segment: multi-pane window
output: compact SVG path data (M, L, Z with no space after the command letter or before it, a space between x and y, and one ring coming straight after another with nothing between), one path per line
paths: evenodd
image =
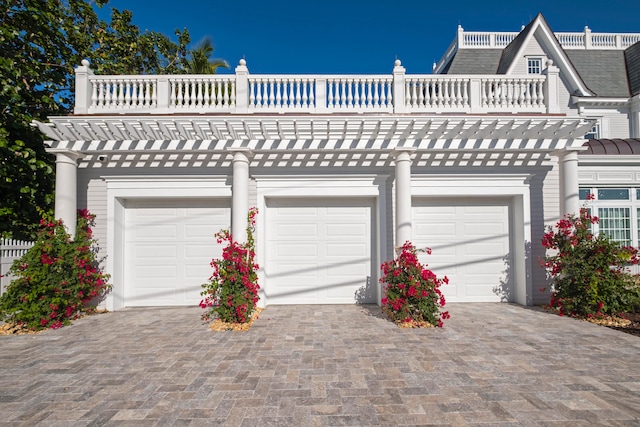
M600 137L600 125L599 123L595 123L592 127L584 136L585 139L599 139Z
M619 242L624 245L631 245L631 230L630 209L628 208L614 207L608 208L598 208L599 228L599 232L605 234L615 241Z
M584 187L579 189L579 197L592 212L598 216L599 220L598 224L594 224L593 229L594 233L602 233L608 236L613 240L625 245L637 246L640 239L640 188L588 188Z
M542 72L542 59L540 58L528 58L527 61L527 68L528 74L541 74Z

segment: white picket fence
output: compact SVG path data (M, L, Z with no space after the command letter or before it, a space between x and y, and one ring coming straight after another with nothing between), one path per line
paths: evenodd
M33 246L33 242L29 242L6 239L0 239L0 295L2 294L11 281L12 277L8 273L11 266L15 260L21 257Z

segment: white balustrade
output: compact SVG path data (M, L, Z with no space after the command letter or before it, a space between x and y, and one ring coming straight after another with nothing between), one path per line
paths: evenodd
M485 77L480 79L481 106L488 111L545 111L544 90L544 86L545 78L529 76L523 77L493 77Z
M313 110L315 103L315 78L302 76L249 76L249 108L253 110L263 110L284 111L288 110L307 111Z
M169 75L147 76L94 76L87 64L77 73L77 87L83 89L76 92L76 110L77 114L206 113L250 114L262 112L275 113L291 113L302 112L318 114L345 113L404 113L419 112L436 113L445 112L468 113L503 112L546 112L551 104L545 99L547 76L461 75L408 75L398 60L391 75L250 75L245 65L236 75Z
M93 76L90 80L91 84L91 108L95 110L117 110L148 109L153 108L157 101L157 76Z
M369 77L361 76L333 76L325 78L327 83L326 91L327 95L326 104L327 108L334 111L349 110L358 112L383 110L388 111L392 111L393 107L393 102L392 88L393 78L390 76L373 76Z
M407 108L412 109L442 110L453 111L464 111L469 109L469 103L470 97L469 93L470 83L470 79L456 76L436 75L429 75L427 76L413 76L405 78L405 100Z
M229 109L235 106L236 100L236 94L235 77L230 77L203 75L195 75L185 76L179 75L177 76L171 76L168 80L170 86L169 91L170 96L169 105L170 109L195 111L211 111Z

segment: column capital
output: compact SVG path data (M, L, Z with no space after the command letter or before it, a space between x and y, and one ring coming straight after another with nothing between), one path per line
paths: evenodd
M390 153L390 154L394 159L401 160L400 157L405 157L404 161L405 159L406 161L406 156L404 155L409 155L409 160L412 160L414 155L417 150L415 147L395 147Z
M252 150L248 148L240 147L242 148L227 148L227 151L230 153L234 156L233 160L236 161L245 160L252 158L254 154Z
M67 149L51 148L45 149L48 153L56 155L57 161L65 158L74 161L74 162L85 157L85 154L77 151Z

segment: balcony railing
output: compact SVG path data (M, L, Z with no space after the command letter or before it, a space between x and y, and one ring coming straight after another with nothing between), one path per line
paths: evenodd
M202 114L305 113L322 114L345 113L557 113L558 109L557 91L558 69L550 64L542 75L509 76L501 75L407 75L398 60L391 75L250 75L245 63L242 59L234 75L177 75L95 76L86 61L76 69L76 95L75 114L167 114L190 113Z

